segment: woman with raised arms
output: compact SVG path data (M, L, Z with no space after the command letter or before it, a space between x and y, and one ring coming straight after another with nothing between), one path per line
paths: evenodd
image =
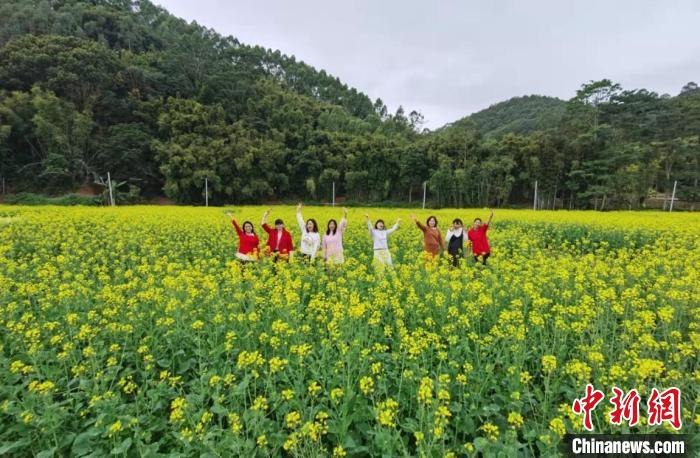
M343 216L338 225L335 219L328 220L327 229L323 238L323 256L327 263L331 265L340 264L344 263L343 244L343 237L347 224L347 209L343 207Z
M250 263L258 260L259 254L259 239L254 230L253 224L249 221L244 221L242 229L239 225L235 218L233 218L231 213L227 212L226 214L231 220L239 239L239 247L236 256L242 263Z
M368 227L373 239L374 257L374 263L376 267L382 268L387 265L392 267L392 260L391 255L388 249L388 235L397 230L399 225L400 219L397 219L395 224L390 229L386 229L383 220L379 219L373 226L368 214L365 214Z
M483 224L481 218L475 218L472 228L469 230L467 235L472 246L472 251L475 261L478 262L480 257L482 262L485 266L490 255L490 246L487 235L487 231L489 228L493 219L494 211L490 210L490 215L487 222Z
M438 228L437 218L433 216L428 217L425 225L418 220L415 215L411 215L411 217L419 229L423 232L424 240L424 254L429 258L436 258L439 254L441 249L445 250L445 245L440 231Z
M453 221L452 227L448 229L445 239L446 249L451 261L453 267L459 267L460 261L464 256L464 248L465 234L463 228L462 219L456 218Z
M262 220L262 227L268 235L266 253L272 256L275 262L280 259L288 261L291 253L294 249L293 244L292 237L289 231L285 228L283 220L278 218L275 221L275 227L271 228L266 222L271 210L269 208L264 214Z
M308 219L305 223L301 212L302 208L302 203L298 203L296 216L301 232L301 236L300 251L303 258L311 262L315 261L321 242L320 236L318 232L318 226L315 219Z

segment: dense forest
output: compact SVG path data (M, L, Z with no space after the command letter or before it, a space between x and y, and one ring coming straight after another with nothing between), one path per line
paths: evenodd
M433 206L521 205L532 201L535 180L545 208L641 208L655 193L668 193L677 179L679 198L689 202L700 201L700 90L694 82L683 86L677 95L662 95L643 89L627 90L608 80L588 82L568 101L542 96L516 97L431 132L423 128L422 114L401 108L391 114L381 99L373 100L332 76L279 51L247 45L199 25L179 19L147 0L4 0L0 5L0 172L10 192L69 193L87 185L101 187L109 170L120 199L132 201L162 195L181 203L202 203L206 176L212 203L249 203L293 198L328 201L334 182L337 195L354 202L411 202L420 199L424 181Z

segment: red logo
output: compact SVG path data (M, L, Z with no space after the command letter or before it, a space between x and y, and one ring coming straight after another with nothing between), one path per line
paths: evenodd
M675 387L671 387L662 392L653 387L647 402L648 422L649 426L660 425L667 421L674 429L679 430L682 426L680 402L681 398L681 390ZM610 424L621 425L623 420L627 421L630 427L637 425L639 421L639 406L641 398L637 390L633 389L626 393L618 387L612 387L613 396L609 401L614 407L609 416ZM592 413L605 396L603 392L595 389L591 384L587 384L584 396L573 401L572 410L577 415L583 414L583 427L589 431L593 431Z
M623 419L628 421L630 426L635 426L639 420L639 410L640 396L636 389L633 389L623 396L624 392L616 386L612 390L614 394L610 401L615 407L609 415L611 424L621 425Z
M681 394L680 389L673 387L659 393L655 387L652 390L647 404L649 417L648 425L659 425L667 421L674 429L679 430L682 425L680 413L680 400Z
M586 393L585 397L574 399L572 408L574 413L578 415L582 413L584 414L583 425L589 431L593 430L591 415L591 413L604 398L605 396L603 392L595 389L591 384L586 384Z

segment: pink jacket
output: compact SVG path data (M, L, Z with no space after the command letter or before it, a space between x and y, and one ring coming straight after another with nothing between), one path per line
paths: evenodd
M324 258L328 261L343 263L344 262L342 241L344 232L347 225L347 220L343 217L340 222L336 231L335 234L324 234L323 239L323 243L322 245Z

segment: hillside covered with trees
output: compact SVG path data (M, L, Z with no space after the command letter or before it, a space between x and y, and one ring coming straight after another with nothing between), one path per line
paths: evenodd
M506 101L498 103L455 122L450 124L452 127L465 128L474 127L481 132L485 138L499 138L508 133L528 134L538 130L544 130L557 127L560 123L565 113L566 107L566 102L560 99L546 96L531 95L520 97L514 97Z
M626 90L608 80L586 83L569 102L542 96L517 97L431 132L422 128L422 115L415 111L389 113L381 99L375 101L332 76L279 51L245 44L194 23L184 22L146 0L8 0L0 4L0 142L0 172L11 192L68 193L88 183L100 182L109 170L122 196L166 196L180 203L202 203L206 176L213 203L248 203L291 198L329 200L333 181L337 194L355 202L406 201L419 198L423 182L427 182L432 203L439 206L516 205L531 201L535 180L545 205L572 208L640 208L652 192L669 192L674 180L679 180L678 198L699 201L700 153L700 89L690 82L672 97L645 90Z

